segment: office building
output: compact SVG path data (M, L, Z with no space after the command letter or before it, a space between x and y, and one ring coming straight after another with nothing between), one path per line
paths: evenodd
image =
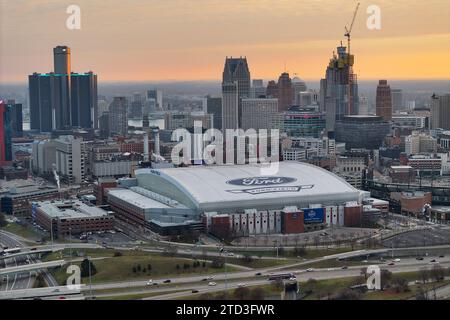
M7 100L7 105L10 109L10 114L12 137L22 137L23 135L23 121L22 104L15 103L15 100Z
M262 79L253 79L252 81L252 85L250 94L250 98L255 99L260 98L264 98L266 95L266 87L265 87Z
M11 117L11 106L6 104L0 99L0 166L7 164L12 161L12 138Z
M390 124L378 116L361 116L344 116L341 120L336 122L336 141L345 143L347 149L357 148L358 149L378 149L382 144L385 137L390 131Z
M200 121L203 128L208 129L212 127L213 121L213 115L206 113L202 111L184 112L166 112L164 119L165 120L164 125L165 130L174 130L180 128L194 128L194 121Z
M250 98L250 73L246 57L235 58L231 57L231 58L226 57L223 73L222 82L224 84L237 83L237 94L239 98Z
M205 112L212 115L213 119L213 123L212 127L221 130L222 128L222 98L220 97L212 97L208 96L206 99L206 108Z
M266 129L268 130L274 128L273 120L276 115L278 111L278 99L272 99L258 98L256 99L242 99L241 114L241 128L245 130L249 129L253 129L257 130L262 129Z
M41 175L51 174L56 165L56 145L54 140L44 140L42 141L37 141L33 143L32 148L32 169L36 174Z
M277 87L278 109L279 112L283 112L287 110L292 106L293 94L293 90L291 78L290 79L289 73L285 72L283 72L280 76L278 80Z
M404 106L403 101L403 93L401 89L391 89L392 107L393 112L397 112L403 110Z
M71 76L71 122L72 127L77 127L86 129L89 128L98 129L98 108L97 85L97 76L91 72L82 74L78 73L73 73Z
M446 130L450 130L450 94L440 95L436 95L434 94L431 98L431 123L430 129L436 129L440 128Z
M432 137L429 135L422 133L414 132L410 135L405 137L405 153L408 155L414 155L424 153L435 153L437 150L437 139Z
M299 93L301 92L305 92L307 91L307 87L305 82L301 79L299 77L295 76L292 80L291 82L292 84L292 92L293 94L292 105L297 105L297 106L301 105L300 101L299 100Z
M222 130L231 129L235 129L239 128L239 105L238 86L237 82L231 83L227 82L222 84Z
M153 111L157 110L160 111L164 109L163 104L163 95L161 90L159 89L150 89L152 90L147 90L146 97L147 102L149 102L153 101L154 103L154 105L150 107L151 111Z
M86 148L86 144L83 139L72 136L61 136L57 139L55 139L56 159L56 170L61 175L61 179L69 183L81 183L85 181L86 167L88 156Z
M278 98L278 87L276 82L272 80L271 79L268 83L266 90L266 94L267 98Z
M376 96L376 115L382 117L386 121L392 121L392 102L391 91L390 87L387 83L387 80L379 80L379 83L377 87Z
M115 134L123 136L126 136L128 129L128 100L124 97L114 97L114 98L110 105L109 110L109 128L110 134Z
M301 107L293 106L283 113L283 130L288 136L299 137L313 137L318 138L325 129L326 125L326 117L324 113L318 111L316 107L311 106L305 107Z

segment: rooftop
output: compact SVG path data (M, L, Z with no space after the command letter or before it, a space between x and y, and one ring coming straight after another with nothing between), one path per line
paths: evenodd
M86 218L92 218L103 217L108 215L107 211L104 210L95 206L86 204L78 200L67 200L63 201L51 201L37 202L38 207L49 216L53 218L75 219Z

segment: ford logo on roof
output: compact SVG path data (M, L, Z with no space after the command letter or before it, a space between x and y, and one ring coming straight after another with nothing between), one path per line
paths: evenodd
M285 184L289 183L294 182L298 179L290 177L271 176L267 176L265 177L253 177L245 178L230 180L226 182L228 184L240 186L263 186L276 185Z

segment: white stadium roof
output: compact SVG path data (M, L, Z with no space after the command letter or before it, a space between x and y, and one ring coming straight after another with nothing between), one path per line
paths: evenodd
M173 198L189 207L209 211L232 208L280 208L290 205L325 204L340 203L358 200L359 191L349 184L345 180L322 168L305 163L285 161L279 163L279 171L274 175L269 176L261 173L261 169L268 166L255 165L194 166L183 168L141 169L136 170L136 176L140 186Z

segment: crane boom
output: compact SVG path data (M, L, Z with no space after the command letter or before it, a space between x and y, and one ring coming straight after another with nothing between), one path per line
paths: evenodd
M350 27L348 30L346 26L345 28L346 32L345 36L350 37L350 36L353 26L358 10L360 5L359 1L354 12L354 14L351 22Z

